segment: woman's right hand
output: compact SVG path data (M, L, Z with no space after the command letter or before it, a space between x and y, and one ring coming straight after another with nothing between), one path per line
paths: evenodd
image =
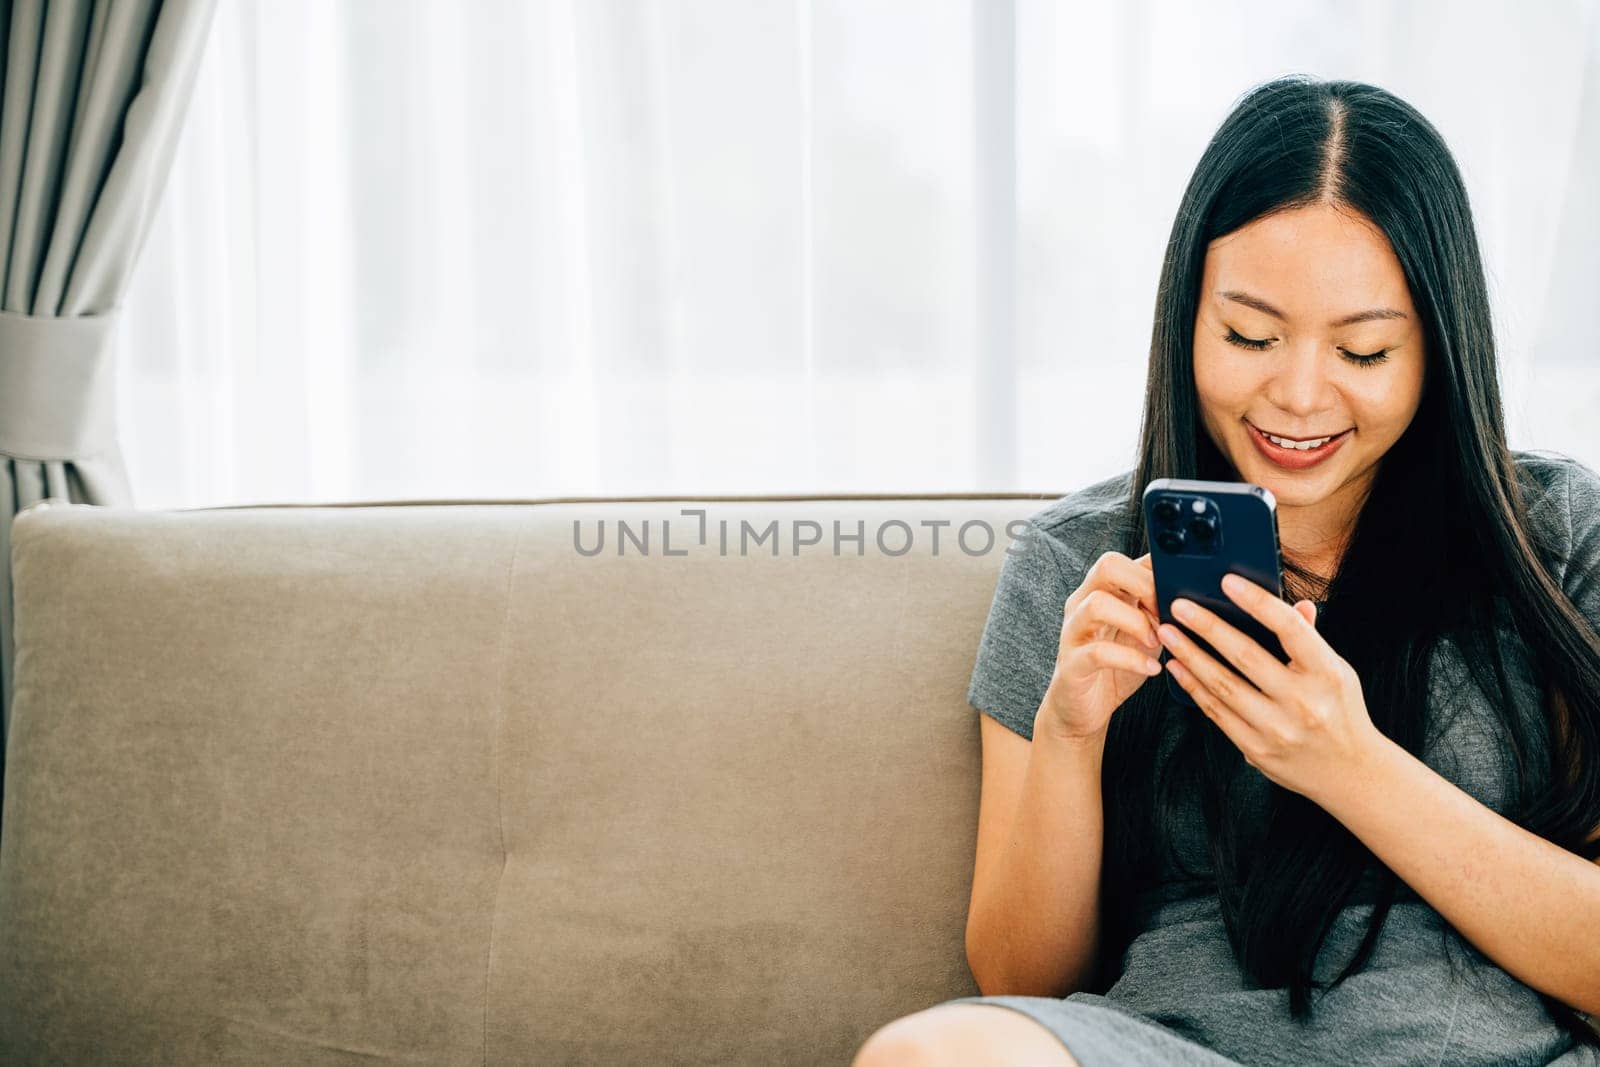
M1040 713L1050 719L1042 725L1074 740L1103 741L1112 713L1152 676L1162 670L1157 660L1161 647L1155 631L1158 619L1155 586L1149 553L1134 560L1119 552L1109 551L1100 556L1065 602L1057 659Z

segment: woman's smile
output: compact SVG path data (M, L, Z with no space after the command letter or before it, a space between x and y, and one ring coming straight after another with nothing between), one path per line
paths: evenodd
M1293 438L1269 434L1246 418L1247 433L1262 456L1279 467L1289 470L1303 470L1318 465L1334 454L1354 432L1352 428L1319 437Z

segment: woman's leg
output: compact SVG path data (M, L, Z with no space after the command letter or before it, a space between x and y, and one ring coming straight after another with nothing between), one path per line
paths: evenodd
M892 1020L871 1035L858 1051L849 1067L940 1067L946 1065L1029 1067L1079 1067L1078 1062L1054 1033L1026 1014L1000 1005L963 1003L939 1005Z

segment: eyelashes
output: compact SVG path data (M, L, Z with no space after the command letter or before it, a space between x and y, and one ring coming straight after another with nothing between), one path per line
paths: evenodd
M1381 364L1388 359L1388 348L1374 353L1362 354L1353 353L1340 349L1343 356L1351 362L1364 367ZM1230 327L1225 338L1230 343L1242 348L1258 351L1266 349L1271 344L1271 339L1256 339L1243 337Z
M1230 327L1225 338L1230 342L1240 347L1255 350L1265 349L1269 344L1269 340L1258 340L1243 337Z

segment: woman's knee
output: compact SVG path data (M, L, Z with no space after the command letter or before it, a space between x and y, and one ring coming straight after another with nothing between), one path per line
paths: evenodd
M1078 1063L1049 1029L1025 1014L1003 1006L966 1003L935 1006L891 1021L871 1034L857 1052L850 1067L940 1067L946 1065L1006 1064L1027 1067L1078 1067Z
M916 1016L906 1016L890 1022L872 1033L858 1050L849 1067L909 1067L913 1065L935 1063L936 1050L929 1044L925 1029L914 1023Z

